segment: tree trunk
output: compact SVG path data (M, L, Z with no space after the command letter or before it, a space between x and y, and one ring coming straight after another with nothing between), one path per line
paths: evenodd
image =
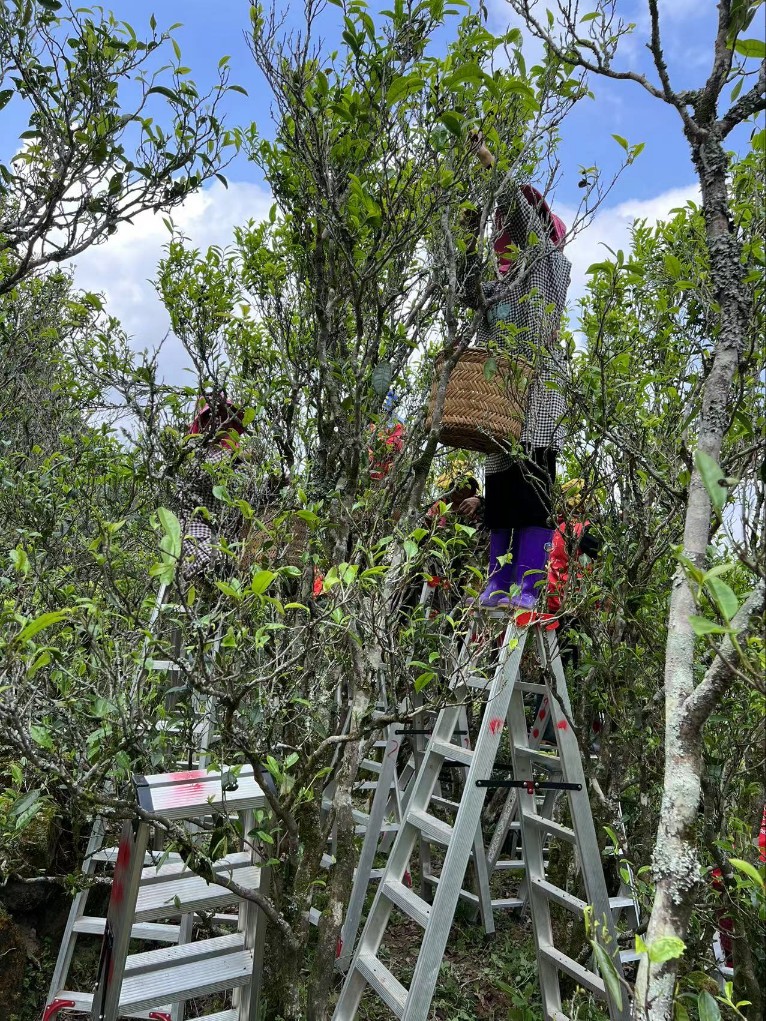
M700 873L694 830L700 802L702 763L701 727L688 725L687 701L694 691L694 660L695 636L688 618L696 611L693 594L680 564L673 583L670 603L665 673L665 751L664 790L653 860L656 889L646 940L649 946L666 936L685 940ZM700 179L711 275L715 297L720 307L719 329L711 371L705 384L697 447L718 461L730 415L730 394L746 327L746 308L743 296L741 246L730 225L726 177L729 161L713 130L702 143L692 143L692 154ZM674 996L679 962L676 957L661 964L642 959L636 985L635 1016L643 1021L672 1021ZM696 468L691 477L685 522L683 555L698 569L705 568L712 504Z

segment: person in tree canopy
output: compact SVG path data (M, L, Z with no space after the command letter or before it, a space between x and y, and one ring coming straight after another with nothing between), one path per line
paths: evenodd
M223 393L213 399L200 401L197 412L186 432L196 446L191 466L181 487L180 496L183 521L182 574L187 580L209 571L215 565L215 552L213 542L213 531L220 506L213 493L216 483L216 467L237 460L240 452L240 439L246 431L244 412L227 399Z
M497 202L494 247L497 259L498 280L483 283L474 303L483 310L477 338L481 346L495 345L513 357L525 359L532 368L527 404L519 448L513 451L499 450L488 455L485 470L485 523L490 530L489 578L478 602L483 607L512 606L531 610L537 599L536 585L543 580L548 548L553 535L551 494L556 475L556 457L563 447L565 404L563 391L564 355L559 342L559 328L570 280L571 264L562 252L567 228L551 210L540 192L530 185L508 182L502 186ZM481 139L474 141L480 163L489 170L495 158ZM511 585L520 586L517 595L508 595ZM499 563L510 552L510 562Z

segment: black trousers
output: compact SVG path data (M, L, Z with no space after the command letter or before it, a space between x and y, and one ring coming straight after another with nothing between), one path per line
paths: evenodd
M526 527L553 527L552 512L552 489L556 476L556 452L549 448L532 448L513 462L509 468L497 473L487 474L485 480L485 525L491 529L510 529Z

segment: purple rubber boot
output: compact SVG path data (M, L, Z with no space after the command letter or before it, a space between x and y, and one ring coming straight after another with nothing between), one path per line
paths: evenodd
M498 559L508 553L512 534L510 529L493 529L490 533L489 566L489 575L487 585L479 597L478 604L483 608L492 608L509 605L509 595L508 590L513 578L513 563L498 565Z
M537 527L526 527L515 531L513 544L512 575L508 583L520 586L520 592L510 598L510 602L514 607L526 610L533 609L541 592L546 591L547 573L546 569L549 551L553 535L553 529Z

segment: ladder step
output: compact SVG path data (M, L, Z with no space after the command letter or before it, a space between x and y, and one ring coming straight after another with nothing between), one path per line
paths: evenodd
M170 852L146 851L144 857L144 864L147 866L153 865L178 862L182 860L179 854L175 852ZM99 861L111 864L116 864L119 848L115 846L111 847L104 847L88 856L88 860L93 861Z
M209 884L203 878L190 874L167 883L154 884L139 890L135 915L136 921L149 921L196 911L217 909L238 902L237 895L221 886ZM237 884L254 889L260 888L261 871L259 867L252 866L237 870L236 878Z
M180 929L179 925L150 923L134 924L131 930L131 939L175 943L179 940ZM72 928L75 933L103 936L107 919L103 917L83 916L76 920Z
M195 1021L240 1021L238 1009L230 1009L196 1018Z
M477 690L484 690L491 684L489 679L480 675L469 675L464 682L465 686Z
M549 962L575 980L578 984L601 998L605 998L605 989L604 982L596 974L585 968L578 963L549 944L541 943L538 948L539 954Z
M585 902L571 894L557 887L546 880L540 879L531 879L531 886L549 899L575 913L583 915L587 906Z
M367 982L397 1017L402 1019L407 997L407 991L384 965L370 952L360 951L356 958L356 967Z
M251 808L267 808L266 798L261 788L254 778L252 767L243 767L236 777L236 790L222 790L222 773L203 769L178 771L174 773L143 776L133 775L140 806L147 811L158 813L170 819L196 818L224 809L230 811L241 811Z
M414 893L412 889L402 883L392 879L388 879L383 882L381 889L384 895L410 918L425 928L430 917L431 905Z
M635 909L635 901L630 895L617 895L609 898L609 903L612 910L631 909Z
M574 831L571 829L544 817L530 814L525 819L526 822L540 829L569 842L575 845L576 839Z
M157 883L167 882L174 879L186 877L193 874L183 860L174 862L164 863L160 866L152 865L143 868L141 872L141 887L144 888ZM212 864L214 871L222 875L227 875L241 869L253 865L250 851L232 853Z
M516 683L516 687L523 692L544 695L548 693L547 686L543 684L518 680Z
M423 835L431 840L444 846L448 846L452 836L453 828L430 814L413 809L409 810L406 821L416 827Z
M556 755L522 746L515 746L513 751L517 754L548 770L561 770L561 759Z
M56 994L56 999L71 1001L74 1005L63 1010L91 1015L93 1003L93 994L79 991L62 990ZM147 1008L125 1011L126 1015L131 1018L146 1019L146 1021L156 1021L157 1013L170 1013L171 1005L164 1002L161 1007L155 1003Z
M438 739L432 739L431 744L431 751L447 759L459 762L469 766L473 758L473 751Z
M524 908L526 906L526 902L518 898L498 898L491 901L493 910L498 910L502 911L507 910L516 910Z
M361 768L379 775L382 771L382 763L380 763L370 759L363 759L359 767Z
M207 995L243 986L252 980L253 952L249 950L241 950L205 960L188 961L140 974L127 973L122 984L119 1009L122 1014L130 1010L150 1006L160 997L172 1003L198 996Z
M146 974L168 966L217 959L230 953L244 949L244 935L240 931L228 935L151 950L127 956L125 964L126 975Z
M619 955L621 963L632 963L640 959L643 955L639 953L634 949L626 949L620 951Z
M439 796L432 796L429 804L449 809L455 811L459 809L459 803L453 801Z

